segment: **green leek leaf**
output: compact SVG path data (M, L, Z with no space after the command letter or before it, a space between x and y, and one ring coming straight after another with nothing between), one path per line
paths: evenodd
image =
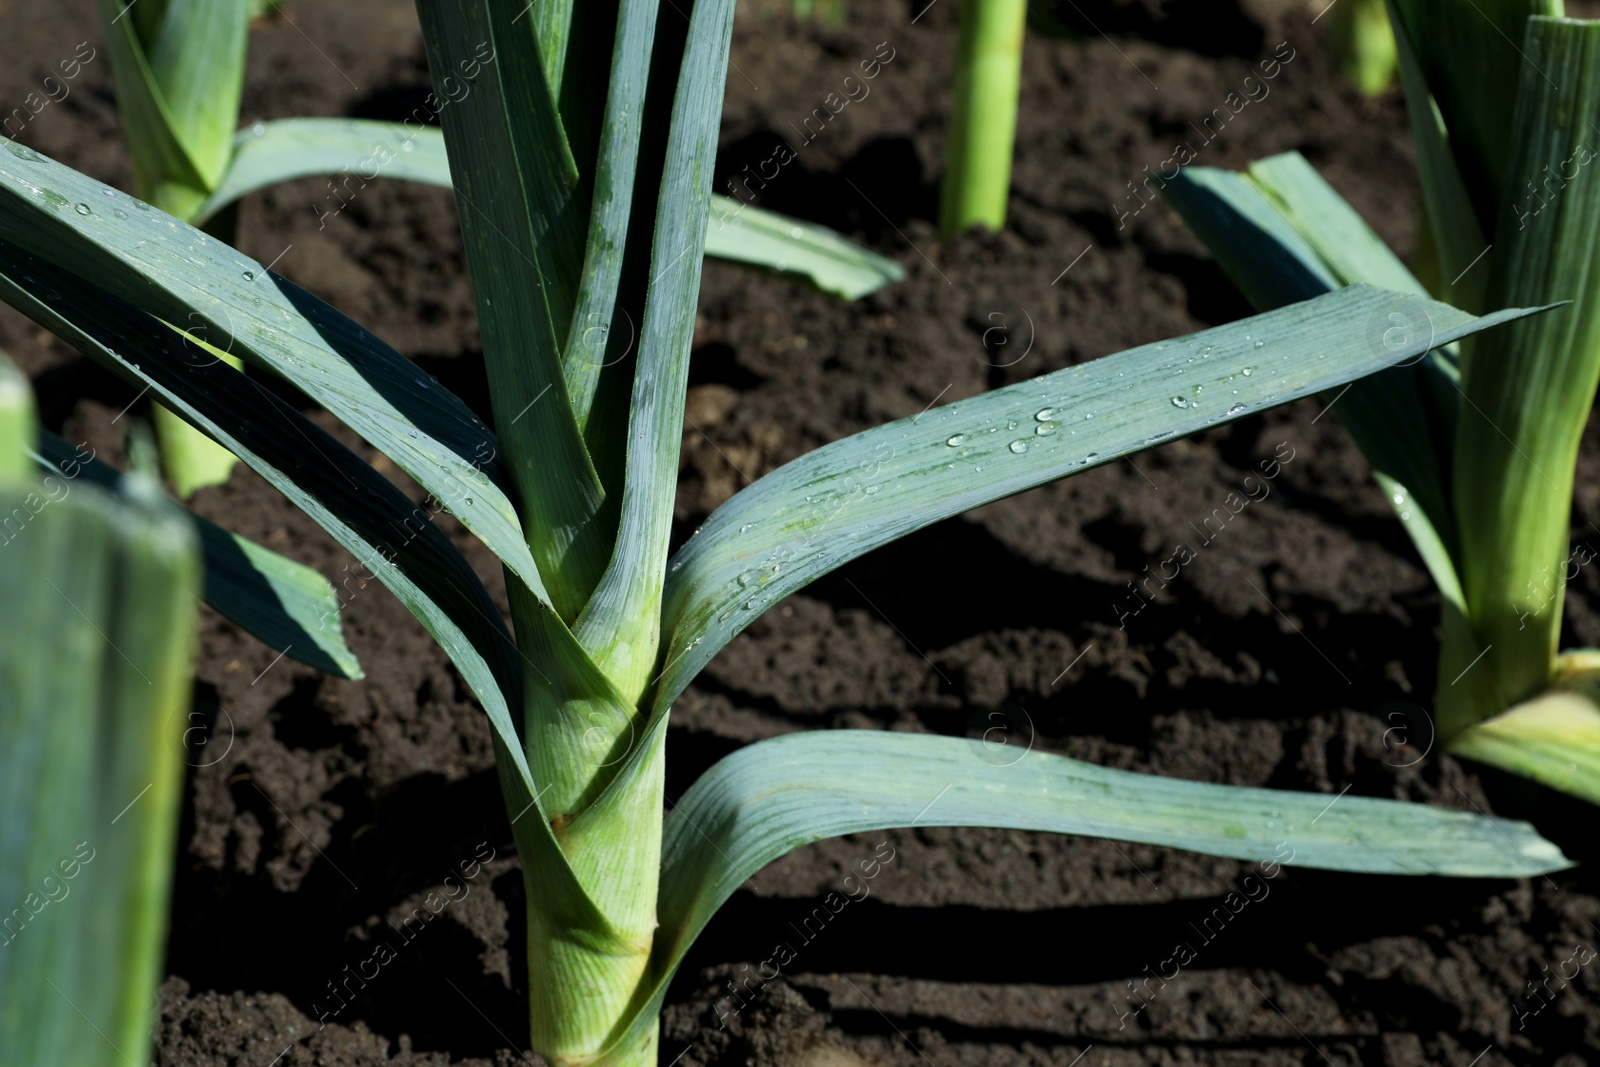
M352 193L380 177L451 188L451 176L442 132L436 128L357 119L295 118L259 124L236 135L233 158L220 184L198 211L194 221L198 226L246 195L278 183L317 175L350 175L359 180ZM713 195L704 254L749 265L802 281L845 299L856 299L905 278L903 269L894 261L878 255L827 228L754 207L730 197ZM609 197L596 198L584 279L566 348L568 389L576 394L572 353L585 344L591 356L613 326L606 299L590 280L620 251L626 234L627 197L614 191ZM633 173L609 175L606 188L623 189ZM607 137L621 137L624 127L607 125ZM654 12L653 8L630 6L629 11Z
M344 643L339 615L340 600L331 584L313 569L274 552L190 512L183 511L197 532L203 567L203 599L220 614L287 657L341 678L356 680L365 677L355 656ZM57 480L82 480L120 493L127 475L101 460L83 457L78 450L54 434L41 432L36 461Z
M1296 152L1254 162L1245 176L1208 168L1189 168L1163 191L1258 310L1281 306L1342 285L1368 283L1403 293L1373 325L1373 338L1384 347L1431 328L1423 303L1425 290L1351 208ZM1461 612L1460 582L1453 557L1454 513L1448 502L1446 471L1459 403L1455 369L1446 349L1434 351L1410 367L1400 367L1353 382L1328 402L1372 465L1376 477L1448 602Z
M1450 744L1450 753L1493 765L1600 805L1600 706L1588 695L1556 688L1466 729Z
M1033 750L1011 753L967 739L876 731L827 730L784 735L747 746L721 760L697 780L668 815L662 859L661 922L653 955L652 996L637 1018L651 1018L688 946L737 887L771 861L806 844L844 834L914 826L977 826L1063 833L1177 848L1242 860L1369 873L1517 878L1571 867L1558 848L1525 823L1389 800L1221 785L1120 771Z
M821 290L851 301L891 284L904 281L904 270L897 262L867 250L827 228L749 206L730 198L714 195L712 217L707 235L706 254L774 271L778 276L803 278Z
M625 480L614 556L573 630L578 639L630 700L637 700L651 676L661 635L661 595L675 498L688 370L710 208L710 189L720 113L703 102L723 98L734 13L732 0L703 0L695 5L675 94L651 248L649 292L641 326L629 415Z
M448 152L467 257L473 279L484 358L496 422L512 461L507 472L517 491L525 535L549 593L547 600L565 621L575 620L607 561L616 519L588 452L564 386L561 346L568 336L581 269L588 210L552 95L533 44L531 18L517 19L519 7L485 0L419 0L418 6Z
M63 498L46 497L37 482L0 480L0 510L7 518L0 561L0 788L0 897L7 909L0 924L0 1062L148 1065L153 1010L159 985L183 780L183 747L191 689L198 568L191 530L150 485L135 498L116 499L90 486Z
M1430 348L1532 313L1515 308L1478 319L1431 300L1417 303L1432 325L1387 345L1372 342L1373 323L1383 323L1398 294L1356 285L1305 302L1171 341L1142 346L865 431L807 454L758 480L719 508L673 558L668 574L664 625L671 640L656 702L670 702L722 646L776 601L830 570L914 530L997 499L1261 409L1342 385L1390 364L1419 357Z
M410 362L336 310L231 247L15 143L0 154L0 234L39 261L60 264L209 346L213 357L220 352L239 356L293 383L395 462L480 538L543 600L545 591L513 505L501 483L499 444L493 432L450 392L435 385Z

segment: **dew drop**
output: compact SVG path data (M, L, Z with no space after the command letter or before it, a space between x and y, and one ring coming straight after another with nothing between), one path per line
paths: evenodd
M1241 370L1241 374L1245 376L1249 376L1252 372L1251 368L1246 367Z
M740 527L740 534L746 533L752 529L754 525L753 523L747 523Z
M876 485L870 485L865 488L865 493L868 495L872 495L878 492L881 486Z
M1052 417L1054 413L1053 408L1041 408L1034 416L1036 421L1043 422L1049 421Z
M1241 413L1246 409L1246 405L1241 402L1240 403L1236 403L1229 408L1227 412L1228 415L1236 415Z
M1084 463L1090 463L1099 458L1097 452L1092 452L1084 457Z
M1095 417L1096 413L1092 411L1085 414L1085 420L1091 420Z
M957 447L964 443L968 438L965 434L958 433L950 436L945 442L948 447Z
M75 205L75 211L79 214L85 216L91 215L92 212L88 204L81 202Z
M128 217L127 213L119 209L114 209L114 216L119 219L127 219Z
M252 132L253 136L258 137L264 136L266 129L264 124L257 122L252 127Z
M1028 443L1023 440L1017 440L1009 443L1008 450L1014 454L1022 454L1027 452L1028 448Z
M251 271L247 270L242 272L243 278L247 281L253 282L255 279L255 274Z
M1052 422L1046 422L1038 424L1034 430L1036 436L1047 436L1055 433L1058 427L1056 423Z
M735 609L731 608L721 613L717 618L717 622L726 622L734 613Z
M1198 384L1194 388L1194 393L1197 397L1203 390L1203 386Z
M1257 349L1264 347L1264 342L1259 340L1254 342L1253 347Z
M421 389L428 389L432 387L429 382L422 378L417 378L413 380Z
M1171 398L1171 402L1174 407L1181 408L1185 408L1189 406L1187 400L1180 396L1175 396Z
M740 586L748 586L757 580L760 575L760 571L752 570L743 573L738 576L738 582Z
M758 604L758 600L755 598L751 598L745 602L743 606L745 610L754 610Z

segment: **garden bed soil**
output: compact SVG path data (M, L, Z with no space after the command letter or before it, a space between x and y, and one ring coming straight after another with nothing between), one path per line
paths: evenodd
M1108 765L1200 780L1397 798L1532 818L1577 860L1592 860L1593 810L1440 754L1427 726L1439 605L1424 570L1336 420L1307 399L949 520L840 570L779 605L732 643L678 701L669 741L669 798L737 745L795 730L850 727L974 736L1000 722L1010 740ZM839 436L1115 351L1241 317L1248 309L1172 212L1129 192L1186 140L1210 166L1300 149L1403 255L1413 243L1415 169L1398 96L1364 101L1336 80L1311 6L1100 2L1065 4L1081 40L1028 40L1010 218L1004 232L937 241L934 218L958 5L849 0L843 23L795 21L776 0L740 5L717 179L760 167L784 138L796 150L759 202L833 226L901 261L908 281L852 305L716 262L704 274L679 492L679 538L749 479ZM1589 966L1538 1010L1525 989L1600 937L1593 867L1525 881L1393 879L1285 869L1223 927L1213 917L1251 865L1144 846L995 830L924 828L845 838L805 848L758 873L709 926L671 989L661 1056L679 1064L1226 1064L1513 1065L1600 1063L1600 980ZM195 501L201 513L318 568L343 589L345 630L368 675L360 684L318 676L206 611L195 682L209 742L191 754L156 1048L166 1067L520 1063L527 1028L520 884L483 715L425 632L383 589L359 582L349 556L258 478L244 469ZM488 415L468 280L449 194L379 180L340 211L320 179L255 195L241 212L243 249L350 313ZM400 119L422 103L428 82L414 13L407 3L291 4L253 31L244 121L312 114ZM109 182L130 183L90 3L7 3L0 101L8 113L84 40L99 48L62 98L32 117L19 139ZM119 461L132 390L6 311L0 341L33 377L46 425ZM1118 617L1130 581L1173 553L1263 459L1292 452L1266 498L1248 505L1143 611ZM475 856L492 856L455 902L365 984L347 982L444 879ZM1584 440L1572 538L1600 540L1600 436ZM1573 583L1566 643L1600 646L1600 576L1590 567ZM872 855L893 857L842 907L845 874ZM1129 981L1168 964L1179 941L1195 956L1170 983ZM453 530L493 589L502 588L491 556ZM1226 106L1224 127L1204 142L1202 120ZM1276 77L1244 83L1274 56ZM329 984L357 991L341 1009ZM794 956L771 977L779 944Z

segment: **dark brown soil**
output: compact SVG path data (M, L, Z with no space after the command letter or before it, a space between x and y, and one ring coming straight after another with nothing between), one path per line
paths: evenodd
M1428 747L1437 600L1413 552L1336 422L1304 401L943 523L825 579L767 614L719 656L679 702L670 742L669 796L739 744L791 730L848 727L964 734L998 712L1021 740L1108 765L1211 781L1395 797L1532 818L1576 859L1592 859L1593 810L1446 757ZM754 476L840 435L1060 367L1241 316L1246 307L1172 213L1129 194L1265 56L1291 54L1264 99L1249 104L1199 154L1199 163L1229 165L1297 147L1404 253L1412 241L1414 170L1399 100L1362 101L1333 80L1312 8L1083 0L1061 6L1085 30L1081 41L1029 41L1009 226L940 247L933 230L957 4L850 0L843 24L796 23L775 0L740 7L718 183L789 139L800 151L763 193L763 203L838 227L903 262L909 281L852 306L717 263L706 271L680 494L682 532ZM1109 1064L1600 1064L1600 981L1590 966L1537 1012L1525 989L1599 938L1600 900L1590 867L1525 882L1382 879L1293 870L1211 942L1196 930L1247 866L1153 847L1002 831L923 829L828 841L761 871L705 932L669 996L662 1063ZM345 625L369 678L354 684L317 676L206 614L195 686L213 732L192 760L157 1046L161 1065L513 1064L526 1032L521 890L483 718L446 660L389 594L351 578L346 554L256 477L243 470L197 509L346 583ZM241 216L244 249L349 312L487 413L470 294L449 195L377 182L319 230L323 183L307 180L253 197ZM245 122L306 113L400 118L427 90L419 36L409 4L293 2L253 34ZM46 424L117 459L133 392L7 311L0 341L35 379ZM20 139L102 178L127 185L102 47L62 100L35 116ZM1295 452L1270 497L1252 507L1123 630L1111 603L1283 441ZM96 30L89 0L6 4L0 103L8 111ZM495 852L467 898L422 932L342 1011L328 995L444 877L481 848ZM870 890L806 943L795 929L880 841L895 851ZM803 146L796 128L865 61L892 53L869 89ZM1600 434L1585 439L1573 539L1600 539ZM1587 569L1569 598L1569 644L1600 645L1600 576ZM783 942L797 957L736 1015L716 1003ZM1198 956L1171 984L1131 984L1183 940Z

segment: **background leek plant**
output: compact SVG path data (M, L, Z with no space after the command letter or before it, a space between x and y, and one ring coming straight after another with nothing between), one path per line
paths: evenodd
M1335 409L1367 457L1440 591L1444 626L1435 693L1438 735L1451 749L1600 803L1600 712L1595 693L1600 654L1586 650L1558 652L1565 585L1593 555L1567 546L1577 451L1600 374L1600 169L1591 165L1600 147L1600 23L1562 18L1560 0L1494 0L1466 13L1444 0L1395 0L1390 8L1417 153L1423 205L1415 277L1297 153L1258 161L1243 175L1196 167L1164 191L1257 308L1270 308L1355 283L1378 284L1423 298L1430 293L1469 309L1570 299L1567 309L1474 338L1353 386ZM1419 302L1397 302L1383 337L1428 328Z
M1342 76L1365 96L1376 96L1392 84L1398 69L1398 56L1386 6L1386 0L1334 0L1329 21L1330 45Z
M427 125L455 98L454 90L405 123L313 118L258 123L238 132L249 20L275 10L274 0L97 0L100 21L110 54L118 102L140 199L231 243L235 236L238 200L248 193L278 182L324 174L339 205L379 175L450 187L449 168L440 131ZM823 228L717 196L705 253L781 273L851 300L904 277L900 266ZM235 461L233 455L158 404L153 415L167 474L180 496L226 481ZM222 348L201 355L242 369L242 362Z
M60 469L42 477L31 458L36 430L26 381L0 356L0 674L0 1063L144 1066L150 1062L152 1027L163 954L181 794L196 625L199 560L192 525L149 478L130 477L118 493L69 480Z
M1366 326L1396 295L1361 285L1172 342L1148 345L854 434L776 469L729 500L675 553L669 548L687 377L735 0L696 0L682 21L653 0L524 5L493 0L418 0L436 90L465 77L472 89L443 113L444 135L474 287L495 428L362 327L226 244L14 143L0 151L0 297L95 360L143 387L251 466L378 574L446 650L490 718L504 800L526 887L531 1046L553 1064L653 1064L662 998L691 941L745 878L785 852L828 836L905 825L980 825L1103 836L1260 860L1341 870L1507 877L1563 868L1564 857L1525 824L1382 800L1230 787L1120 772L1032 750L1006 762L975 759L966 738L846 730L799 733L753 744L723 759L671 804L664 792L666 720L674 700L714 654L777 600L876 547L971 508L1259 409L1333 387L1531 311L1512 309L1478 317L1422 300L1435 331L1386 349L1369 345ZM226 364L192 357L219 346L291 382L436 497L503 562L511 626L453 543L396 485L283 400ZM629 310L639 324L637 343L598 348L585 334ZM496 60L463 68L487 43ZM1195 404L1203 388L1228 404Z
M1019 96L1024 33L1029 0L962 0L945 169L941 186L939 228L944 237L981 225L998 232L1004 225L1009 194Z

